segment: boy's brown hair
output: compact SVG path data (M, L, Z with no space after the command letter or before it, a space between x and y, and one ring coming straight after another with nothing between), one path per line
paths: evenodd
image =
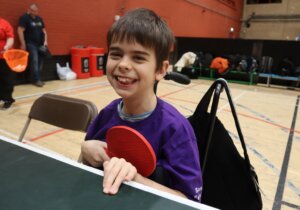
M168 60L171 47L173 46L175 39L171 31L164 20L151 10L142 8L130 11L113 24L108 32L107 37L107 41L108 47L114 42L121 42L126 41L130 43L136 42L141 45L147 48L154 49L156 60L157 69L161 68L164 60Z

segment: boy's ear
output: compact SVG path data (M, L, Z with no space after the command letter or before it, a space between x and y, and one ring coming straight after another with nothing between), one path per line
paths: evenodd
M161 79L165 76L169 66L169 62L170 61L167 60L163 61L162 66L162 67L156 71L155 76L156 81L162 80Z

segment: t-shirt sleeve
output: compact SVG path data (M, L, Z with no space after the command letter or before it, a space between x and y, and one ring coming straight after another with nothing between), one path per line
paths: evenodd
M117 105L120 100L114 100L108 105L100 111L98 115L90 125L89 127L86 135L85 140L97 139L102 141L105 140L105 137L107 129L111 127L110 120L114 117L111 117L115 114Z
M27 24L27 20L26 15L25 17L24 15L20 17L19 20L19 26L25 28L26 28Z
M45 24L42 18L41 17L42 28L45 28Z
M104 114L104 110L101 110L98 115L90 125L87 132L86 137L85 135L85 140L88 140L95 139L95 137L102 126L102 122L101 118L102 119Z
M192 128L178 127L171 137L166 145L164 145L164 153L166 157L167 164L164 164L167 170L170 175L170 185L172 188L182 192L190 199L197 201L201 201L202 185L202 176L201 172L199 154L196 139L192 130Z
M14 32L12 27L7 21L7 24L5 24L5 29L4 27L5 33L7 38L14 38Z

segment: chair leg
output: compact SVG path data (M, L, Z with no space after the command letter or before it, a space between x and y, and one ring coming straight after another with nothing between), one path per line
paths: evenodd
M23 139L26 132L31 121L31 118L28 118L21 133L18 141L21 142L22 142Z

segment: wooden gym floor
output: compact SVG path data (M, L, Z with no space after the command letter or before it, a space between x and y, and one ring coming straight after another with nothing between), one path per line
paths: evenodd
M300 209L300 126L300 122L298 106L300 94L299 90L289 90L277 87L268 88L261 85L248 86L229 83L230 88L246 143L251 161L256 170L263 193L264 209ZM16 86L14 94L16 101L9 110L0 110L0 135L17 140L25 123L31 106L34 100L44 93L51 93L89 100L95 103L99 110L109 103L113 99L118 97L108 83L105 76L71 81L48 81L42 89L29 84ZM36 121L32 121L25 137L26 143L61 154L75 160L79 157L80 145L84 138L84 133L65 130ZM159 83L157 95L175 106L183 115L188 116L192 114L196 106L212 82L205 80L193 80L190 85L181 85L171 81L164 80ZM236 130L227 99L223 92L219 105L218 116L225 125L238 148L239 144ZM279 205L274 205L276 199Z

